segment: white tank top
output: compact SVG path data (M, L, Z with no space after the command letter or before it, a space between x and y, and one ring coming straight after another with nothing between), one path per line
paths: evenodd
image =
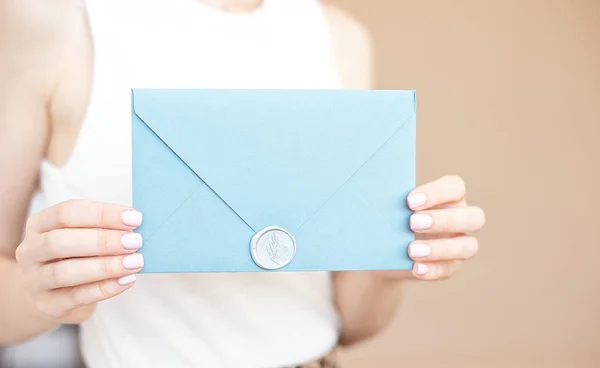
M209 7L196 0L86 0L94 45L94 76L91 98L83 126L72 154L66 165L59 168L46 161L42 162L40 190L32 201L32 212L71 198L79 198L131 205L130 88L149 87L214 88L341 88L334 66L329 29L322 6L318 0L268 0L253 14L228 14ZM338 319L333 303L329 273L253 273L249 274L181 274L139 275L136 285L122 295L99 304L96 313L81 328L81 351L89 368L182 367L277 367L302 363L321 357L337 343Z

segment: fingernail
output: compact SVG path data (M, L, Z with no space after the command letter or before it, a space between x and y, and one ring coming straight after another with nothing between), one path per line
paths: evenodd
M424 264L417 264L417 269L416 273L419 275L423 275L427 273L428 271L428 266Z
M124 276L117 279L117 283L122 286L130 284L136 281L136 275L126 275L128 276Z
M430 215L424 214L415 214L411 216L411 228L415 230L425 230L431 227L432 225L432 218Z
M126 256L123 258L122 263L125 268L130 270L142 268L144 265L144 260L142 254L138 253L134 253Z
M142 221L142 215L140 212L131 210L132 211L124 211L122 214L122 221L125 225L132 226L136 227L141 225Z
M429 255L431 251L430 247L426 244L411 244L409 248L409 255L413 258L420 258L425 257Z
M416 193L408 196L407 201L410 208L413 209L420 207L426 203L427 199L426 195L422 193Z
M137 233L126 233L121 237L121 242L122 246L126 249L139 249L142 247L143 241L141 234Z

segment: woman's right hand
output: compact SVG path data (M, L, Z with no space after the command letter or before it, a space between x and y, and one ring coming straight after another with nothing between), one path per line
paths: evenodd
M24 239L16 251L16 258L25 276L25 283L39 310L45 315L66 324L78 324L89 318L93 312L96 303L118 295L132 286L136 279L135 275L143 268L143 256L136 252L142 245L142 239L140 235L131 231L141 225L142 214L125 206L78 200L72 200L58 204L32 216L27 222Z

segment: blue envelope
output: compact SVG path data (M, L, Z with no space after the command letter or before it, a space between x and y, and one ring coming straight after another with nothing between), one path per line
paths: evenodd
M406 196L415 186L416 103L414 91L301 90L133 89L132 94L133 204L145 217L139 231L145 240L141 252L146 260L143 272L248 272L411 269L412 262L407 255L407 246L415 238L409 227L410 210L406 206Z

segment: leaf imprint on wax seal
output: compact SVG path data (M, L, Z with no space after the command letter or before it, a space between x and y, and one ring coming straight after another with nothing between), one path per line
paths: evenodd
M260 267L268 269L277 269L289 264L294 257L295 253L295 239L284 229L272 226L264 229L255 234L251 241L251 251L253 259Z

